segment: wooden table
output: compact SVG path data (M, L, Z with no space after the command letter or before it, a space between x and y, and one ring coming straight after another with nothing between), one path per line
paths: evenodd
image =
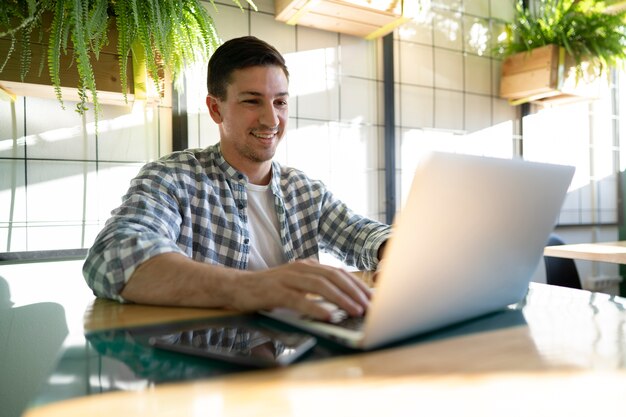
M617 241L613 242L586 243L582 244L570 244L553 246L549 246L544 249L544 255L546 256L595 261L615 263L622 264L626 264L626 241Z
M26 413L26 417L119 416L318 416L322 413L332 416L436 415L473 416L515 416L546 415L587 416L626 410L625 338L623 329L626 324L626 299L602 294L532 283L526 300L507 310L419 337L401 345L366 353L347 354L316 361L305 361L283 369L250 371L213 378L204 378L128 388L115 392L91 395L34 407ZM222 311L135 306L96 300L85 313L85 330L89 332L198 318L232 313Z

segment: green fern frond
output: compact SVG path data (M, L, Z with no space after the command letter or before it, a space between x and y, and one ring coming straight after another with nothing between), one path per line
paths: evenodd
M0 37L4 37L8 36L13 37L21 31L26 28L33 25L36 21L38 13L37 12L37 0L27 0L14 2L8 1L4 1L0 3ZM16 21L20 21L17 26L12 26Z
M24 28L21 32L21 38L22 52L20 58L20 77L23 82L29 70L32 59L32 51L30 47L29 48L31 37L33 27L29 25Z
M17 43L17 40L13 34L11 34L10 37L11 41L6 57L3 62L0 66L0 73L3 71L10 58L15 50L15 47Z
M71 38L74 46L74 56L77 66L80 82L79 90L81 93L80 98L80 102L77 107L77 111L82 114L86 108L87 96L86 92L90 91L96 117L96 120L99 112L99 103L98 103L95 79L89 53L89 41L85 24L88 17L88 0L72 0L73 6L70 10L70 23L72 26Z
M120 69L120 80L122 87L122 92L125 100L127 103L128 87L128 79L127 75L128 67L127 63L130 55L132 41L135 36L134 26L129 3L125 1L118 1L113 4L113 10L116 17L116 26L118 33L118 41L117 50Z
M148 6L146 2L141 1L132 3L136 7L133 11L138 18L136 21L137 23L137 36L146 59L146 64L148 72L154 81L160 93L160 87L158 82L159 78L159 67L157 64L157 59L154 53L154 45L151 32L151 25L149 22L149 13Z
M64 1L58 1L56 7L50 29L50 36L48 50L48 65L50 78L55 91L56 96L62 107L64 107L60 85L60 54L62 39L62 35L64 31L65 15Z
M89 11L86 23L86 29L90 43L90 47L97 59L99 59L99 54L101 50L108 42L108 0L96 0Z

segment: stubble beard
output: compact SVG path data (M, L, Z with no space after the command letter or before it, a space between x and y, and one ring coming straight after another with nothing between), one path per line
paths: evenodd
M261 152L257 151L251 146L245 145L239 148L239 153L247 159L255 163L263 163L272 160L276 152L277 142L276 145Z

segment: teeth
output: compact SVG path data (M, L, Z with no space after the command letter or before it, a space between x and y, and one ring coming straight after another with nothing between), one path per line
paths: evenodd
M275 133L268 134L264 134L256 133L253 132L253 135L257 137L265 139L269 139L275 136Z

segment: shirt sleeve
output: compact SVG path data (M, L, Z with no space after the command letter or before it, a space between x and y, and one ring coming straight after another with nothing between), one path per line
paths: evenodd
M378 255L378 248L390 237L391 228L387 225L357 214L353 212L342 202L334 197L331 192L326 191L322 207L322 213L320 218L319 231L322 240L321 245L323 249L332 253L346 264L362 270L376 270L379 262Z
M157 255L172 252L184 253L176 243L180 232L181 218L178 201L180 192L175 185L175 181L171 174L157 162L145 166L131 184L121 206L112 212L112 216L107 222L89 251L83 267L83 273L85 280L96 296L125 302L120 293L134 271L140 264Z

